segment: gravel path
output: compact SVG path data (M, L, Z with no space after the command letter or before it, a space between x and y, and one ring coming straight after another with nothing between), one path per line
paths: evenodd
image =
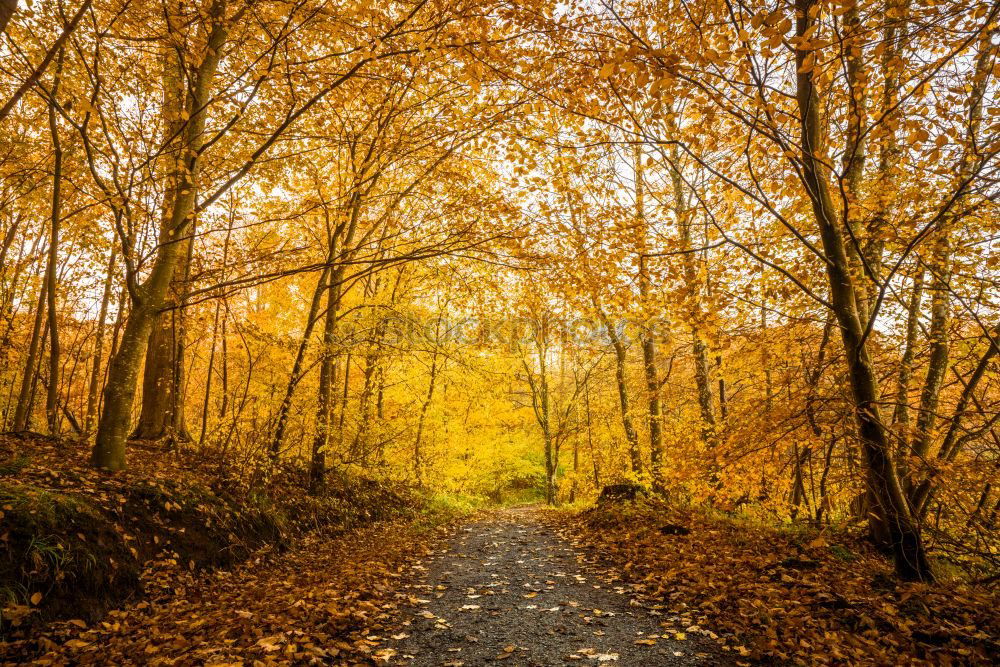
M678 620L665 611L652 612L630 598L624 589L604 586L601 579L581 566L578 553L539 519L539 511L527 508L499 512L460 529L445 550L435 552L415 568L423 576L409 586L409 606L404 609L402 622L375 655L391 665L465 667L500 664L533 666L607 664L636 666L726 664L716 645L676 628Z

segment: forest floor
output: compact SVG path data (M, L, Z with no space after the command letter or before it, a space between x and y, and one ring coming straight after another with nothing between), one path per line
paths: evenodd
M936 584L907 583L894 578L890 561L854 530L770 526L703 508L676 506L650 499L635 502L600 503L584 512L547 512L547 520L561 536L607 573L605 578L616 586L630 589L637 604L685 616L697 626L711 629L728 654L751 664L1000 665L1000 590L991 579L977 583L944 570Z
M136 450L131 470L111 477L88 468L85 448L68 443L0 436L0 664L95 665L251 665L310 664L468 667L499 664L526 666L612 663L617 665L780 664L1000 664L1000 591L953 579L933 585L904 584L893 579L888 562L855 536L782 531L654 501L604 503L578 514L530 507L487 511L461 518L433 510L405 492L369 480L331 479L323 495L307 496L291 470L254 485L176 453Z
M110 611L100 622L90 623L77 619L53 622L24 640L0 644L0 664L79 665L211 665L215 666L315 664L370 665L384 627L401 601L396 590L408 563L425 555L435 533L408 523L386 522L349 531L338 537L308 536L284 553L266 552L232 570L218 570L195 573L180 571L159 579L159 585L148 591L143 601Z

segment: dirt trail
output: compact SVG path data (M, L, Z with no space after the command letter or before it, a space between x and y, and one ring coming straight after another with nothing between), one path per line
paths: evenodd
M667 610L649 610L622 588L608 585L582 563L584 557L540 520L540 510L527 508L498 512L465 527L455 535L445 549L432 554L415 568L423 576L409 585L410 603L403 611L403 620L375 655L394 665L468 667L499 664L538 666L606 663L631 666L720 664L722 657L714 644L675 627L680 621Z

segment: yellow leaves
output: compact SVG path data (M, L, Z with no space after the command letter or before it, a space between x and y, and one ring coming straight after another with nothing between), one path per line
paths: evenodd
M610 78L616 69L616 65L614 62L610 62L603 65L598 72L598 76L601 80Z

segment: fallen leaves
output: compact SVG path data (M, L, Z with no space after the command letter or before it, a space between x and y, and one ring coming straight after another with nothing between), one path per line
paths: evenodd
M622 586L631 587L650 605L665 611L683 609L664 623L664 637L683 642L697 634L720 639L735 658L784 662L890 664L923 660L964 664L989 662L1000 650L1000 617L994 612L1000 605L998 592L946 583L937 586L898 584L889 574L889 563L860 544L839 545L826 533L807 540L775 532L679 512L660 505L637 509L624 520L621 512L593 510L575 517L553 518L554 527L578 545L589 548L596 562L621 568ZM667 518L690 529L690 533L665 535L658 529ZM839 557L850 548L850 559Z
M285 554L265 554L235 570L200 575L177 569L175 583L169 590L154 589L151 599L125 609L111 611L103 621L90 626L78 619L56 624L31 639L0 645L0 659L32 655L38 664L246 664L239 661L259 659L269 664L294 664L337 661L358 662L371 660L386 664L392 657L392 650L378 647L384 622L396 607L392 584L402 566L419 553L429 536L401 523L365 527L333 539L314 533Z

